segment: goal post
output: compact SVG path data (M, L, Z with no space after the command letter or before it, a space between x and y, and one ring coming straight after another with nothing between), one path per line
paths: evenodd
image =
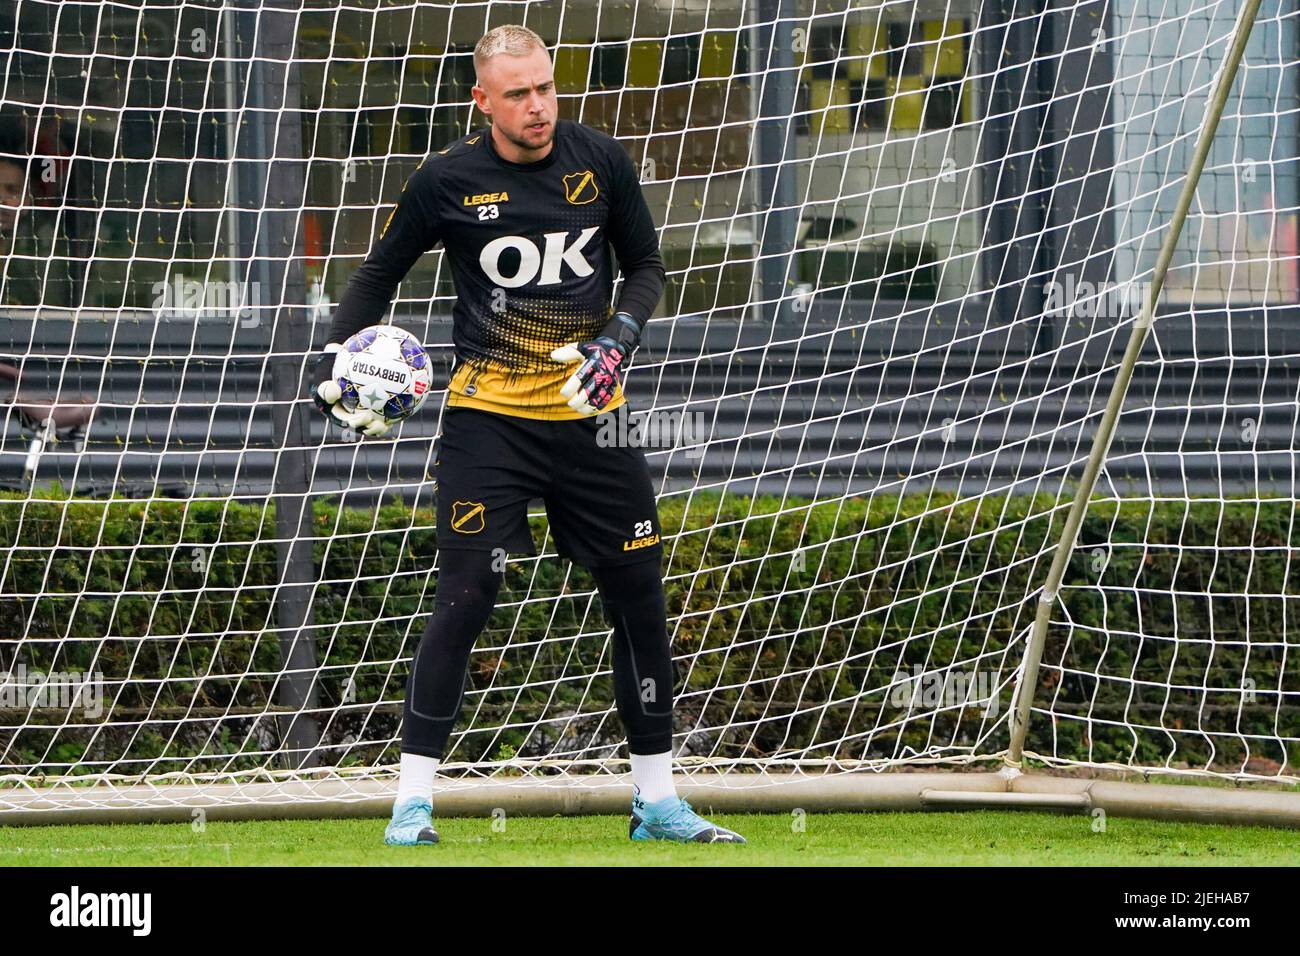
M1260 7L1260 0L1247 0L1236 21L1227 55L1219 71L1186 177L1160 248L1140 313L1136 318L1113 383L1045 581L1041 589L1013 705L1013 719L1007 765L1019 769L1024 755L1024 745L1047 629L1069 558L1077 543L1080 526L1111 443L1135 366L1155 317L1157 304L1189 211L1197 191L1206 161Z
M1002 0L866 4L779 0L609 4L520 3L511 15L551 45L562 116L609 132L634 158L659 234L669 283L629 377L630 416L609 422L611 440L644 448L657 484L676 687L674 750L683 793L697 805L727 810L937 809L994 805L1295 826L1300 820L1300 632L1296 581L1297 397L1300 392L1300 0L1025 4ZM344 441L302 403L301 370L323 343L332 310L409 174L428 152L485 125L471 103L473 43L503 17L490 2L172 0L131 4L24 0L0 19L0 183L21 183L21 200L0 206L0 403L0 823L385 814L395 788L406 674L436 590L433 465L443 396L382 440ZM590 574L560 558L538 503L528 517L540 554L507 556L499 604L471 656L464 707L437 785L438 813L612 812L626 807L628 761L614 703L609 628ZM401 283L391 320L424 340L444 384L452 355L450 270L436 249Z

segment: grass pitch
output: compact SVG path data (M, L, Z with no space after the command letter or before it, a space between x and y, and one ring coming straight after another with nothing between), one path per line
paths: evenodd
M435 847L393 848L382 845L383 819L211 822L199 833L188 824L92 825L0 829L0 866L239 866L386 865L390 866L825 865L907 866L1294 865L1300 862L1300 838L1291 830L1176 823L1109 817L1101 833L1090 816L1035 813L974 811L954 813L809 814L801 820L788 815L722 814L714 819L746 836L749 845L634 844L627 839L627 817L461 818L436 820L443 842Z

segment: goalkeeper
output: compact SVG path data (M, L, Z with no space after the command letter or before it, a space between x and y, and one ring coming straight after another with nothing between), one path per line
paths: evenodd
M435 457L438 547L442 556L434 605L407 679L399 786L384 841L399 845L437 843L431 816L434 776L461 707L469 654L494 608L507 552L536 554L526 520L529 500L543 498L560 555L591 569L611 625L616 706L627 735L634 784L630 833L633 840L745 842L737 835L700 817L676 793L671 774L673 671L667 638L659 521L648 466L640 449L600 444L597 415L624 405L623 379L644 327L664 290L664 271L654 226L633 163L614 138L558 117L551 61L541 37L525 27L509 25L490 30L475 47L475 101L492 124L430 155L408 180L366 259L352 277L335 315L313 388L316 403L332 421L376 437L388 431L383 420L365 411L345 412L330 373L335 351L353 334L382 320L399 283L421 255L442 241L458 295L453 310L454 361ZM614 270L610 246L625 277L616 312L610 307Z

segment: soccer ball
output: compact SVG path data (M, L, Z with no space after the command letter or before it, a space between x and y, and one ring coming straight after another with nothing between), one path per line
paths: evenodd
M419 409L431 387L432 379L428 354L416 338L402 329L386 325L376 325L365 329L350 337L336 354L333 375L342 392L341 403L348 412L365 409L381 415L389 424L405 419Z

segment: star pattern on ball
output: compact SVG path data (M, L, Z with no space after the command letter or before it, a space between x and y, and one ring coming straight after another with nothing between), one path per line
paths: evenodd
M376 411L382 409L388 398L388 393L376 385L372 385L360 393L362 398L368 408Z

